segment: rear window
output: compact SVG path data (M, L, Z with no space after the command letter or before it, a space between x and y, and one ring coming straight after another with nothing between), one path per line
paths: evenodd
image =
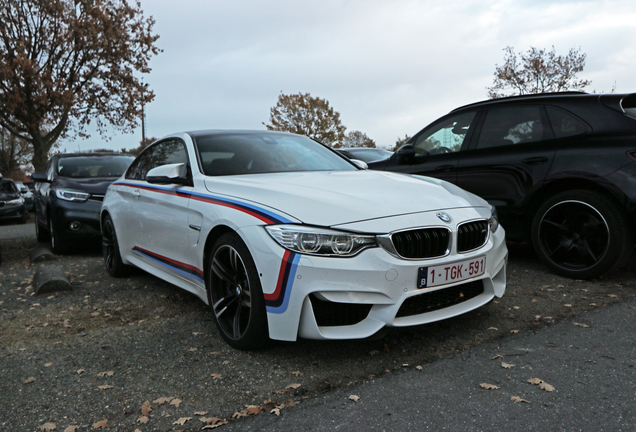
M555 137L560 138L579 135L589 132L590 130L589 126L579 118L568 112L554 107L546 107L546 109Z

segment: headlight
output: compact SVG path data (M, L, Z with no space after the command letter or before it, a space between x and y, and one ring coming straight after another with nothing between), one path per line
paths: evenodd
M499 225L498 217L496 208L495 206L491 206L491 218L489 219L489 223L490 229L493 233L498 229Z
M12 200L6 201L6 205L19 205L23 203L24 201L25 200L21 197L17 198Z
M90 194L85 192L77 191L70 189L56 189L55 192L57 197L63 200L75 202L86 202L90 196Z
M377 246L376 238L372 235L363 235L344 232L323 228L309 227L298 225L274 225L265 227L267 231L277 243L286 249L303 254L323 256L342 257L350 257L355 255L364 249Z

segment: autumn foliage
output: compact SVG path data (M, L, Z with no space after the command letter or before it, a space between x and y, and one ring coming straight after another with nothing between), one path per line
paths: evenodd
M305 135L324 143L333 146L343 140L346 127L341 123L340 114L332 108L327 100L312 96L308 93L288 95L280 93L277 103L270 111L270 124L264 124L268 130L282 131Z
M592 81L577 78L577 73L584 71L586 54L573 48L564 56L556 54L554 47L549 51L532 47L524 54L516 54L513 47L508 46L504 50L504 63L501 67L497 65L494 75L493 86L487 88L489 97L493 99L513 95L518 95L565 91L570 90L582 90L589 85ZM511 90L513 93L504 93Z
M85 127L93 121L100 133L105 132L108 125L127 132L137 125L141 99L147 104L154 99L154 93L142 86L139 75L150 71L148 64L151 57L161 51L154 45L159 36L152 34L153 17L144 18L139 1L131 5L127 0L0 0L0 125L14 135L27 141L33 148L33 165L37 171L44 168L49 150L58 138L70 135L86 136Z

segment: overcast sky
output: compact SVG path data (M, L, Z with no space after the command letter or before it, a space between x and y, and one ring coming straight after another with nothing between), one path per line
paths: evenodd
M164 51L151 60L152 72L143 78L156 93L156 99L146 107L146 136L160 137L174 132L213 128L264 129L263 122L269 123L269 112L280 94L306 93L327 99L349 131L361 130L383 147L393 146L398 137L413 134L453 108L488 98L486 87L492 85L495 66L504 62L503 47L512 46L518 54L532 47L551 49L554 45L557 54L564 55L573 47L587 54L586 68L578 77L593 81L586 91L609 92L615 86L617 93L636 92L636 0L549 1L545 0L378 1L236 0L141 0L143 12L156 18L155 31L160 37L157 44ZM66 140L60 143L66 151L132 148L137 147L142 136L140 126L133 134L114 133L107 143L95 132L90 139Z

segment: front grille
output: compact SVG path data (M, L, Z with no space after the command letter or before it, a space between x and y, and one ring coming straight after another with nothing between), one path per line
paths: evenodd
M431 258L443 256L448 253L451 236L450 231L446 228L424 228L419 229L397 232L391 235L392 242L397 254L404 258L412 259Z
M320 299L311 293L310 298L314 315L318 326L343 326L354 325L364 320L368 315L373 305L367 304L337 303Z
M411 297L405 300L395 317L404 317L422 314L439 310L456 305L478 296L484 292L483 282L480 280L464 284L434 291Z
M470 251L482 247L488 239L489 223L486 219L477 221L469 222L459 225L458 230L457 248L459 253Z

